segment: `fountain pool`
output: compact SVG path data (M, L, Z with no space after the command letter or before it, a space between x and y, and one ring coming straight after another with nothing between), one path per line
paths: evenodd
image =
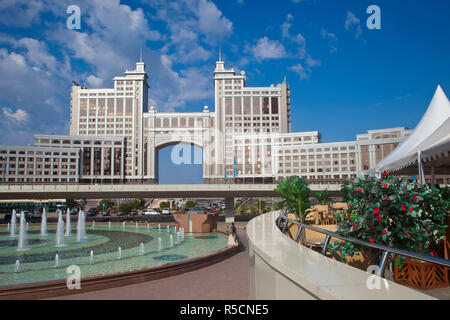
M41 226L30 224L26 234L28 251L17 251L19 237L11 237L6 225L0 228L0 286L4 286L31 283L43 281L66 279L68 275L66 270L69 265L76 265L80 267L82 278L94 276L136 270L206 255L227 247L228 239L226 235L219 233L209 233L207 239L200 234L185 234L182 242L169 247L174 238L173 229L164 232L157 226L136 229L133 225L128 226L120 224L98 224L93 229L86 227L87 240L78 243L74 225L71 234L64 237L64 247L56 247L59 238L56 235L57 225L47 225L47 236L41 236ZM19 272L16 272L16 261L19 261L20 267ZM90 254L91 250L94 256L92 264L90 264ZM55 267L55 258L57 254L57 267ZM118 252L120 246L120 259L118 259Z

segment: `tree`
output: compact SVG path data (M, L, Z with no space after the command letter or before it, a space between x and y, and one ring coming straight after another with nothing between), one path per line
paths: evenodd
M111 200L107 199L103 199L98 203L98 207L99 211L107 210L108 209L112 209L115 205L115 203Z
M73 199L66 199L66 206L71 209L74 208L78 207L79 205L78 201L77 201Z
M243 205L239 206L239 213L242 214L246 213L248 211L248 207L246 205Z
M264 212L264 210L266 207L266 202L263 200L258 200L257 204L258 208L261 212Z
M195 201L189 200L187 202L186 200L185 208L188 209L195 207L198 204Z
M307 215L311 206L310 197L311 192L307 183L304 179L297 176L292 176L285 179L277 185L275 191L279 193L286 208L297 215L302 223L304 222Z
M325 189L325 190L320 191L316 193L316 197L319 202L321 205L325 205L329 203L330 201L331 194L329 190Z
M170 208L170 204L167 200L166 202L160 202L160 209Z

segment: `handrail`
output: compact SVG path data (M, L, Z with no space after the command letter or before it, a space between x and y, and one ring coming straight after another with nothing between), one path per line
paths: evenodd
M282 210L277 220L277 225L279 229L284 219L283 233L288 222L298 225L299 230L297 233L296 240L297 242L300 237L301 232L306 228L326 235L324 242L319 244L322 246L322 254L325 255L327 251L327 247L329 240L333 237L360 245L380 250L383 252L376 274L384 278L384 272L387 265L388 258L390 254L395 254L432 263L450 268L450 260L423 254L411 252L386 246L368 242L350 237L343 236L331 231L305 224L295 220L290 219L285 215L286 211Z

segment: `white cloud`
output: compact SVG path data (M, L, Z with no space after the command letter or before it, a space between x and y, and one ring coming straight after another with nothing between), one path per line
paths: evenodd
M321 34L323 39L329 39L330 43L329 45L330 49L330 53L335 53L337 50L337 44L338 40L337 36L333 33L327 31L326 29L322 28L321 30Z
M86 82L87 86L95 88L101 88L103 84L103 79L99 78L94 75L89 75L86 80Z
M209 39L207 40L214 42L224 37L232 31L233 25L231 21L222 15L222 13L213 2L206 0L199 0L197 5L196 14L198 18L198 22L199 28Z
M3 108L2 109L2 113L8 120L16 122L27 122L29 118L28 114L25 110L18 108L14 113L12 109L5 107Z
M284 58L287 55L284 47L279 41L275 40L271 40L265 37L258 39L256 45L250 48L256 58L259 59Z
M352 29L355 33L355 38L359 38L361 36L362 32L361 26L360 23L360 19L355 16L352 12L348 11L347 14L347 16L345 22L345 29L349 31L352 31Z
M306 69L299 63L289 68L289 70L291 70L298 74L302 80L304 79L308 79L310 75L310 71L307 70L309 69Z

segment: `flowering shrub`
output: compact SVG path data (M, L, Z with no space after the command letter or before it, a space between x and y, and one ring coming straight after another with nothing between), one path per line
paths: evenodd
M450 208L448 199L442 196L446 191L436 187L425 184L421 186L415 182L409 182L403 178L391 176L385 171L381 178L369 177L351 179L342 186L343 199L348 205L347 213L334 213L338 223L338 233L341 235L414 252L436 255L433 249L435 244L444 237L444 232L446 227L445 220ZM339 254L342 258L358 254L361 249L348 242L337 241L328 245L330 252Z

